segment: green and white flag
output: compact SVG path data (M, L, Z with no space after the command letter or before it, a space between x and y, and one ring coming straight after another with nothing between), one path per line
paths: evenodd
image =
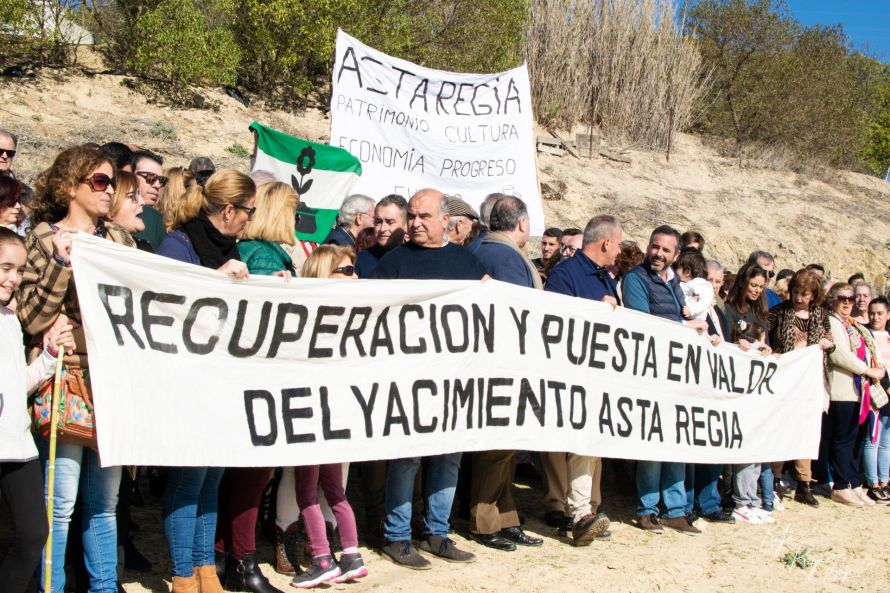
M265 126L254 121L248 128L256 134L256 152L253 169L268 171L274 174L277 179L292 186L300 197L300 223L297 227L297 235L301 240L322 242L334 224L339 207L362 172L360 161L346 150L297 138Z

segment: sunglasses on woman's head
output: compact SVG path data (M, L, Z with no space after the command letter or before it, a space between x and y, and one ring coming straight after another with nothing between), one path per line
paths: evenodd
M351 276L355 274L355 268L352 264L347 266L342 266L334 269L332 273L340 274L348 276Z
M116 179L103 173L94 173L92 176L82 179L82 182L87 183L93 192L105 192L109 186L116 189Z
M163 188L168 183L169 179L168 177L149 172L139 171L135 174L143 178L148 185L153 185L156 181L159 182L159 187Z

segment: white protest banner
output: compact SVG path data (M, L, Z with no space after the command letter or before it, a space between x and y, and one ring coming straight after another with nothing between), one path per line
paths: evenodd
M625 309L497 282L327 280L256 277L237 283L219 273L76 234L72 262L87 339L102 464L146 465L275 466L391 458L473 450L508 449L573 452L619 458L718 463L771 461L817 457L823 392L821 352L813 347L776 358L744 353L729 345L714 346L688 328Z
M331 145L346 149L362 162L362 175L352 190L378 198L394 192L408 197L419 189L430 187L461 197L477 209L487 194L497 192L519 196L528 206L532 234L539 235L544 231L544 216L537 182L529 80L526 65L496 74L462 74L430 69L382 53L361 43L341 30L337 35L331 97Z

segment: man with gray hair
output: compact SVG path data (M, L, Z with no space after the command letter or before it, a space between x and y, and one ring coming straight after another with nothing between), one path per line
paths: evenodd
M371 279L481 280L486 277L486 271L477 258L467 250L447 240L446 229L450 216L447 210L447 199L443 193L434 189L422 189L410 198L407 210L408 233L410 241L385 255L370 274ZM419 549L453 562L469 562L475 559L474 554L458 549L448 535L449 523L461 458L460 452L429 456L423 473L427 484L424 505L425 533ZM383 553L399 565L418 570L431 569L431 563L416 550L412 543L411 515L415 478L421 462L420 457L409 457L390 461L386 479L384 537Z
M501 199L508 196L502 193L491 193L485 198L480 206L479 212L481 229L480 233L476 239L470 243L467 247L471 252L475 252L481 244L488 232L491 212L495 204Z
M598 511L601 501L600 485L602 468L602 458L568 453L554 453L546 452L541 454L545 477L545 519L549 523L560 522L566 527L571 526L575 546L587 546L597 538L608 538L609 518ZM608 303L614 307L622 304L615 282L607 268L614 265L623 236L622 223L615 217L608 214L592 217L584 229L581 249L555 266L549 275L544 289L551 292Z
M12 170L13 160L16 154L18 139L17 135L5 129L0 129L0 176L6 176L16 178Z
M543 539L528 535L521 529L519 518L512 495L512 482L516 464L516 455L514 450L493 450L474 453L472 457L470 487L470 527L471 537L485 546L502 551L514 551L517 545L530 546L539 546L543 544ZM505 196L496 202L490 212L489 225L490 231L474 253L492 278L527 288L542 289L540 278L534 265L521 251L528 241L530 226L527 208L524 202L517 197Z
M323 244L335 244L355 248L357 235L365 229L373 227L374 219L375 201L370 197L360 194L354 194L345 198L339 210L337 218L338 223L325 239Z

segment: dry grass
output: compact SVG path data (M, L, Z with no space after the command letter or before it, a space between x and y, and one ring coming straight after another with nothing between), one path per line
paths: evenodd
M577 122L593 123L607 136L658 149L667 147L672 134L685 129L692 123L698 103L704 95L708 82L695 41L682 35L677 20L677 8L673 0L534 0L526 43L535 112L542 124L570 128Z

